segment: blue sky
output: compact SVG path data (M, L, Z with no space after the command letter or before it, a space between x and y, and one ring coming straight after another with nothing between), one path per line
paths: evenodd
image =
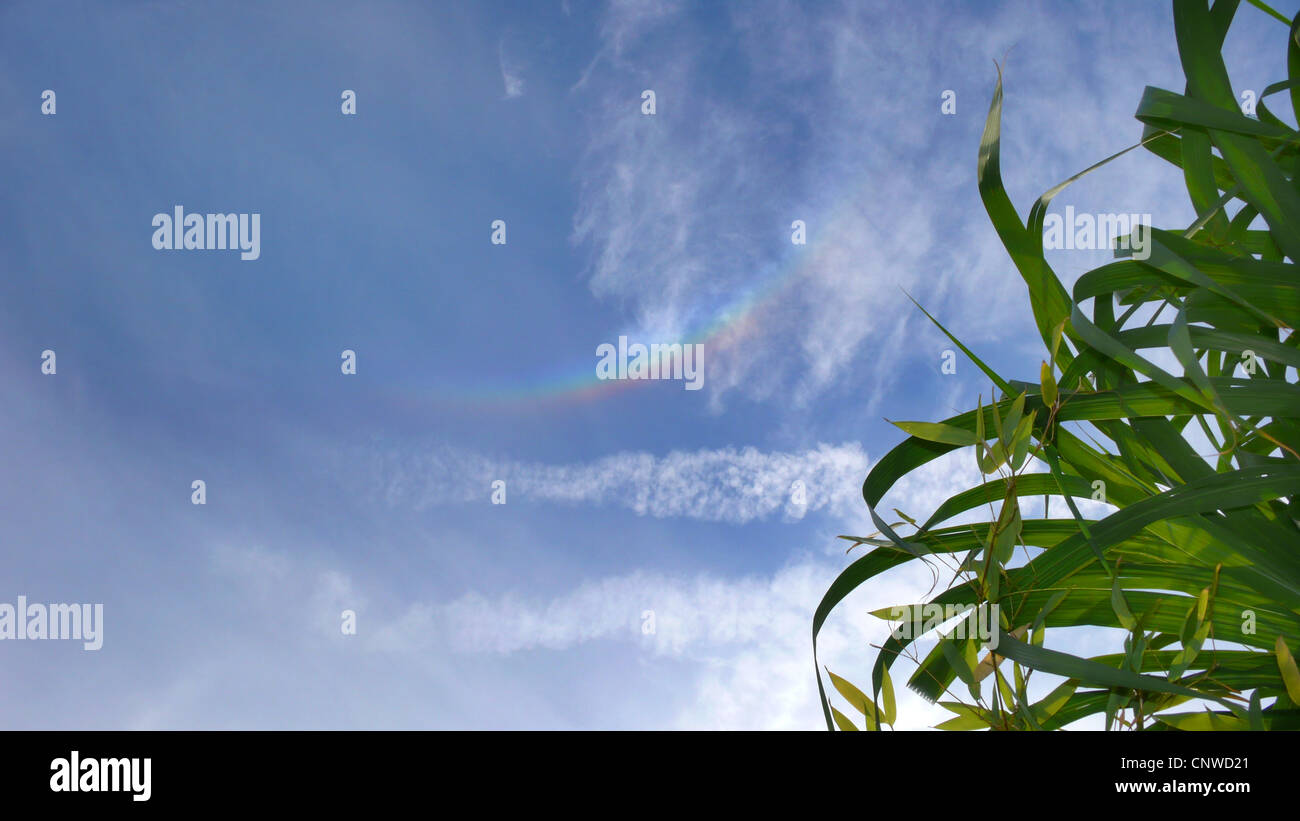
M1041 358L1020 282L987 221L974 188L975 158L996 68L1005 55L1004 177L1022 213L1043 190L1141 137L1132 115L1144 85L1183 88L1167 2L556 2L528 3L6 3L0 9L0 127L5 184L0 187L0 601L103 602L104 648L90 653L71 642L4 642L0 725L13 728L817 728L820 724L808 637L812 607L846 560L835 534L873 531L859 492L867 467L902 437L883 419L942 419L989 391L968 364L940 373L946 342L905 299L904 288L1006 375L1031 379ZM1157 225L1192 220L1177 170L1137 151L1069 189L1053 208L1151 213ZM671 343L722 326L704 341L704 389L664 380L590 394L598 345L620 337ZM864 611L922 596L930 580L902 572L856 598L827 628L824 661L860 679L887 628ZM151 219L179 204L189 211L261 214L261 258L243 262L235 252L154 250ZM1239 92L1283 77L1280 24L1244 7L1224 49ZM968 481L973 466L953 460L900 485L893 506L925 513ZM1050 257L1067 283L1107 254L1065 250ZM901 709L915 727L933 723L933 709L909 696ZM808 244L791 245L791 221L806 221ZM804 509L788 503L794 480L808 487ZM357 612L357 635L340 633L342 610ZM357 92L356 116L339 111L343 89ZM357 352L357 374L340 373L342 350ZM191 505L192 480L206 481L207 504ZM57 352L57 375L40 373L43 350ZM42 90L57 92L57 113L41 114ZM490 503L493 480L506 481L507 504ZM506 245L489 241L495 219L507 223ZM956 91L956 114L940 113L943 91ZM643 89L656 92L655 115L641 113ZM1084 650L1103 639L1084 634L1064 646Z

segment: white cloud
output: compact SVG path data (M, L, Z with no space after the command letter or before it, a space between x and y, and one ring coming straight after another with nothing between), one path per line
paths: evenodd
M639 333L672 339L713 322L737 294L754 293L757 304L748 323L710 341L710 386L713 400L734 389L761 398L807 401L827 387L875 342L870 381L878 388L897 370L908 320L900 288L934 267L935 215L924 199L881 195L912 189L911 171L895 152L910 136L883 133L906 121L901 101L868 85L890 58L875 42L857 41L833 20L813 21L781 6L747 10L740 39L755 88L716 94L701 65L713 47L669 8L638 15L617 4L606 33L607 48L625 59L610 58L606 73L586 83L597 109L580 178L583 193L573 235L592 252L590 283L594 294L626 306ZM659 113L646 117L627 88L655 90ZM792 248L788 236L794 218L807 222L810 239L806 248ZM800 129L808 132L805 141L790 142Z
M391 452L374 457L372 481L388 504L420 507L487 499L492 481L506 480L508 504L517 501L622 507L655 518L679 517L741 524L779 514L799 519L809 511L823 511L845 516L862 505L858 491L867 469L867 456L858 443L824 445L798 452L760 452L756 448L676 451L660 456L639 452L622 452L587 463L559 465L497 460L461 449L442 447L415 453ZM795 482L803 482L805 505L796 504L791 492Z
M315 665L356 664L356 650L378 657L386 676L448 689L460 704L473 693L500 700L499 675L506 669L545 702L548 669L569 669L567 659L591 659L590 645L605 659L635 659L636 665L609 664L591 686L618 691L656 669L675 684L658 702L629 704L623 712L592 714L582 726L607 727L754 729L817 729L823 724L812 668L811 615L833 580L862 550L847 558L840 549L798 554L776 571L727 577L714 572L675 573L646 569L592 577L544 594L528 583L487 593L472 589L443 598L413 595L376 579L364 584L318 560L308 561L274 549L221 547L213 551L211 567L234 584L246 624L274 623L280 636L298 636L299 649L309 650ZM868 686L875 649L887 636L888 624L868 615L869 610L924 600L934 593L934 576L919 563L910 563L869 582L842 602L822 629L820 662L849 680ZM979 479L967 451L958 451L931 462L902 479L881 507L898 506L915 516L927 516L940 502ZM378 713L358 705L349 720L365 727L388 721L395 715L437 726L489 726L522 718L436 714L417 719L402 704L388 704ZM931 727L950 715L902 686L912 667L906 662L895 668L901 730ZM593 465L559 469L559 475L591 474L576 498L606 499L599 477L629 458L622 455L598 470ZM691 462L713 463L704 476L727 474L736 461L708 452L683 455ZM169 726L183 706L142 711L135 722L142 726ZM1100 651L1096 637L1084 632L1051 640L1060 649ZM646 479L672 460L650 460L637 471L613 470L617 484ZM339 638L339 611L345 607L359 611L361 628L356 636ZM750 454L755 464L771 467L789 455ZM845 509L868 531L860 497ZM556 726L558 715L533 716L534 726ZM646 611L653 611L654 633L645 633ZM857 458L853 447L827 461ZM538 652L553 655L560 665L537 661ZM295 716L292 720L319 727L320 719ZM186 690L161 695L186 702ZM278 694L265 688L258 696L273 702ZM444 468L459 462L443 453L440 463ZM339 656L318 656L327 647L337 648Z
M511 99L523 96L525 89L525 82L522 76L522 66L512 59L507 57L504 40L498 48L500 69L506 98Z
M835 385L865 391L869 410L904 374L909 357L937 358L939 350L913 351L925 321L901 293L906 288L968 340L1034 339L1023 284L990 226L975 191L975 148L995 76L992 60L1019 43L1008 73L1004 174L1022 212L1041 191L1121 147L1141 132L1131 115L1143 82L1122 70L1132 42L1147 40L1163 21L1160 14L1131 15L1122 41L1097 40L1095 50L1038 45L1046 32L1062 36L1059 22L1033 3L1011 3L990 13L915 16L903 25L888 3L820 7L818 15L784 2L744 8L729 21L737 69L715 74L716 38L675 3L612 3L599 53L577 87L593 112L579 178L581 194L573 238L590 252L589 284L595 295L625 309L629 332L669 339L709 326L745 295L758 295L750 321L710 340L709 399L716 410L729 392L805 405ZM1160 201L1176 203L1175 223L1186 210L1176 176L1148 154L1139 168L1131 159L1103 181L1110 210ZM1141 77L1177 76L1177 60L1151 58ZM939 93L960 88L959 117L939 114ZM792 249L788 234L794 218L808 223L809 245ZM638 95L646 87L657 94L658 114L643 116ZM1060 70L1038 72L1030 60L1063 60ZM1091 179L1069 194L1080 199L1091 194ZM945 59L925 59L941 48ZM1079 271L1065 270L1067 284Z
M592 642L606 643L611 653L641 652L643 664L671 669L676 688L656 711L632 704L626 716L592 715L590 727L610 726L619 722L646 728L815 729L823 725L813 671L810 637L810 616L831 581L847 563L840 557L802 555L774 574L726 578L707 573L682 577L645 570L591 580L552 597L468 593L443 602L406 601L389 589L360 593L350 577L270 549L223 546L213 551L211 568L232 582L246 625L273 624L278 636L301 636L289 645L275 644L278 664L301 664L357 664L355 652L342 652L346 646L382 658L387 676L428 677L433 670L460 672L441 684L471 691L496 684L472 678L483 666L462 663L472 657L506 657L535 650L564 654ZM865 613L870 609L912 600L928 586L928 575L906 567L848 599L822 630L822 661L852 680L868 681L871 643L882 642L889 627ZM128 722L131 726L162 727L194 722L197 693L194 676L180 676L160 686L158 705L140 707ZM942 719L944 713L899 687L901 727L924 727ZM339 638L338 608L349 606L361 611L361 628L356 636ZM352 719L367 727L397 704L367 714L364 701L353 706ZM284 695L273 688L273 677L262 683L259 698L272 704ZM279 721L319 727L321 719L290 714ZM262 652L256 641L235 643L254 658ZM654 611L654 634L642 631L644 611ZM619 688L618 675L637 675L627 671L600 682L602 688ZM525 675L543 675L531 663ZM426 721L408 714L405 723Z
M823 724L813 672L810 636L811 613L844 562L833 558L803 557L773 575L725 579L708 575L681 578L643 571L591 581L549 600L508 595L493 597L470 594L441 605L416 604L382 630L372 647L391 654L424 653L446 641L454 652L508 654L537 649L563 651L593 640L619 642L641 648L648 656L685 663L682 689L672 716L642 716L641 725L702 729L815 729ZM909 569L846 602L822 633L822 658L839 673L867 681L870 643L882 641L889 630L885 623L866 615L867 610L912 600L929 577ZM923 727L942 719L942 712L900 687L905 726ZM642 628L644 612L653 610L655 632L648 636Z

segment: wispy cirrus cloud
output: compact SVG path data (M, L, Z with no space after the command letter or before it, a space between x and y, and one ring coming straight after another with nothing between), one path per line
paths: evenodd
M703 574L683 577L643 571L591 580L550 599L509 594L491 597L472 593L439 605L417 604L382 629L372 645L382 652L399 654L431 649L431 639L456 653L507 655L536 650L563 652L589 642L619 643L642 651L648 663L686 665L688 684L674 701L671 715L642 718L648 724L691 729L816 729L821 722L808 633L809 615L839 570L839 562L825 557L801 556L771 575L725 578ZM825 631L820 644L826 657L847 665L864 665L864 658L853 650L883 641L888 631L886 624L867 615L867 610L907 600L923 579L913 572L872 588L870 606L860 594ZM943 712L906 691L902 694L907 726L920 728L941 718ZM856 678L865 678L866 670L853 670Z
M523 66L512 57L507 55L504 39L498 49L499 62L505 97L511 99L523 96L525 92L525 81L522 75Z
M444 446L416 452L385 452L372 456L371 493L394 505L409 505L417 508L487 499L493 481L505 480L508 501L622 507L639 515L660 518L676 517L739 524L780 514L797 519L812 510L841 514L861 505L858 490L869 460L859 443L847 443L835 446L825 444L797 452L763 452L753 447L674 451L659 457L646 452L621 452L586 463L552 464L494 459L480 453Z
M573 239L589 252L588 285L597 296L622 307L636 331L663 339L689 334L754 308L747 323L714 340L709 350L709 396L716 410L728 393L803 405L839 385L865 390L869 409L906 373L919 341L928 360L948 346L907 301L905 289L942 316L960 315L959 329L968 341L1032 334L1033 328L1005 306L1023 303L1024 287L988 223L975 188L975 151L996 72L992 63L1018 46L1009 74L1005 173L1016 201L1026 203L1059 180L1124 146L1107 135L1141 132L1131 117L1132 105L1102 105L1122 93L1136 101L1142 84L1115 71L1131 45L1163 22L1160 14L1128 10L1125 36L1114 42L1098 37L1085 65L1074 51L1062 58L1033 31L1054 25L1051 13L1034 3L1009 3L987 12L922 4L904 25L887 3L820 6L818 15L795 3L765 4L708 21L724 28L736 66L719 74L713 61L720 37L686 7L670 3L613 2L604 11L602 47L575 88L591 111ZM1178 191L1150 158L1144 175L1125 168L1127 198L1142 203ZM808 245L791 247L791 223L798 218L808 225ZM644 88L656 92L656 114L642 114L638 96ZM940 114L940 94L957 90L957 115ZM1042 60L1067 60L1056 70L1028 70Z
M281 640L277 653L325 671L334 663L357 667L358 652L388 672L425 685L490 696L500 713L484 704L473 716L437 715L432 726L493 726L506 719L519 679L504 687L475 677L493 665L518 664L540 652L562 659L594 643L605 657L623 659L644 675L671 675L678 684L655 705L639 701L622 705L618 715L602 715L601 726L698 729L817 729L822 723L809 642L809 614L842 566L835 557L800 554L775 572L731 578L711 573L673 574L648 569L596 577L548 595L518 591L487 593L472 591L440 600L412 599L391 588L368 587L341 573L270 548L221 546L212 551L210 569L233 583L231 603L256 624L273 614ZM821 634L821 652L837 672L861 681L869 676L868 660L859 649L883 640L889 627L866 611L912 599L928 583L924 574L905 567L901 573L851 597ZM185 680L157 687L164 704L138 709L131 726L168 726L197 694L171 691ZM942 719L943 712L900 687L904 726L920 728ZM342 726L374 726L392 705L358 705ZM568 667L572 688L628 687L636 673L617 684L604 679L589 681L585 671ZM339 635L340 607L356 607L360 627L355 636ZM321 726L321 717L308 718L292 711L278 719L292 726ZM513 726L557 726L558 717L533 714ZM555 685L540 679L526 689ZM261 650L241 645L254 658Z

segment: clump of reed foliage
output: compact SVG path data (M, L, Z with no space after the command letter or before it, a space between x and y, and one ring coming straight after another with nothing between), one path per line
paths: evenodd
M1300 340L1293 330L1300 319L1300 134L1268 108L1286 100L1300 118L1300 27L1257 0L1250 3L1280 21L1277 46L1285 49L1287 78L1262 91L1254 118L1242 112L1220 52L1239 0L1173 0L1173 17L1186 86L1183 94L1148 86L1135 113L1145 130L1138 146L1181 169L1198 219L1182 230L1148 228L1149 258L1117 252L1114 261L1083 274L1068 292L1043 256L1043 226L1050 200L1082 173L1043 194L1022 221L1002 185L999 156L1002 79L1000 70L978 156L978 187L987 212L1024 283L1046 354L1036 383L1003 378L939 325L997 388L988 402L938 423L896 422L910 436L872 467L862 489L878 534L844 538L869 549L835 580L814 614L813 643L830 612L851 592L891 569L913 561L951 567L952 583L927 602L907 606L909 621L924 604L999 610L996 653L981 654L972 611L965 616L965 639L933 630L934 648L922 657L916 635L888 639L877 650L868 693L826 670L847 708L834 707L816 669L828 729L880 729L898 718L890 670L901 657L915 664L907 686L955 713L940 728L1050 730L1099 714L1109 729L1300 729L1300 679L1293 653L1300 650L1300 415ZM898 480L944 453L970 447L984 479L946 500L926 521L885 521L876 506ZM1128 634L1115 652L1086 659L1045 647L1049 630L1083 626L1118 628ZM1058 686L1034 701L1028 687L1034 673L1064 678ZM1076 500L1099 497L1114 508L1101 518L1085 518ZM944 526L953 517L985 510L979 523ZM1042 516L1025 517L1026 502L1043 496Z

